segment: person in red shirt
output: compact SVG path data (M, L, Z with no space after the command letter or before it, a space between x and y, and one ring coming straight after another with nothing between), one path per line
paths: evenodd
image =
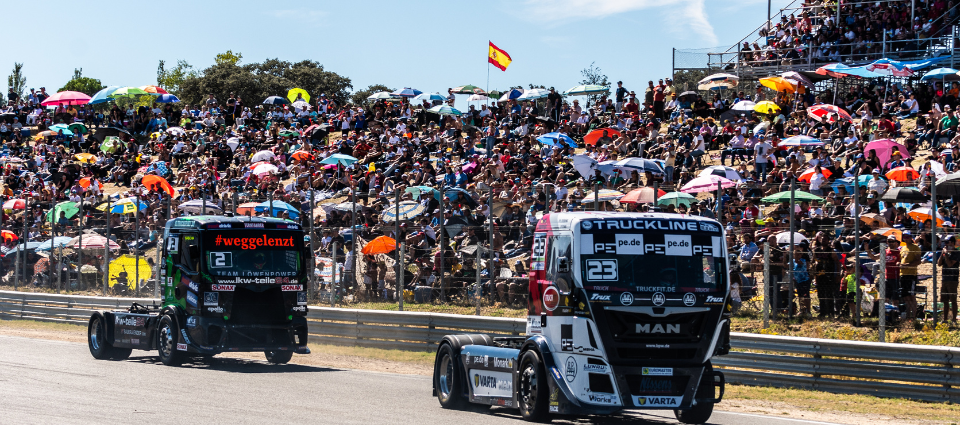
M885 275L886 277L885 294L887 302L891 302L897 300L899 295L899 288L898 284L900 276L900 262L901 264L900 242L896 237L891 235L887 239L887 249L885 253ZM873 255L871 250L867 252L873 260L879 260L879 255Z
M886 132L888 136L892 135L895 131L895 125L891 119L891 115L888 113L884 114L878 124L878 130L881 131Z

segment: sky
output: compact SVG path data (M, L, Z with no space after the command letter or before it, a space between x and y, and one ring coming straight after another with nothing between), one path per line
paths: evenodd
M84 76L100 79L104 85L138 86L156 83L157 61L165 59L168 70L182 58L201 70L213 64L216 54L229 50L243 54L242 64L273 58L294 62L306 59L318 61L327 69L352 79L354 91L375 84L445 93L447 88L468 84L495 89L531 84L554 86L561 91L579 84L582 78L580 71L594 62L613 83L621 79L627 89L641 90L648 81L671 76L672 48L684 49L731 46L765 21L767 13L766 0L492 0L469 2L457 0L437 1L358 0L336 2L271 0L267 1L221 0L151 2L100 0L93 2L49 1L13 2L6 7L13 14L4 20L5 39L0 54L0 76L9 75L15 62L23 62L28 88L44 86L52 93L71 79L75 68L82 68ZM488 86L487 47L490 40L514 59L505 72L490 66ZM772 0L773 13L791 2L787 0Z

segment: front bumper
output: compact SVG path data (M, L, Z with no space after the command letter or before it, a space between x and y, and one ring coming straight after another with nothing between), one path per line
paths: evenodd
M306 319L302 317L295 317L287 323L271 324L241 324L231 323L221 318L200 317L190 316L182 326L181 342L187 345L188 351L203 354L215 354L227 352L293 351L299 354L307 354L311 351L307 346L308 336Z

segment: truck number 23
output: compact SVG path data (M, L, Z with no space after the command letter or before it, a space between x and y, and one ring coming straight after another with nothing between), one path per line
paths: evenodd
M607 260L587 260L586 265L587 273L586 280L597 281L618 280L618 273L617 260L613 259L609 259Z

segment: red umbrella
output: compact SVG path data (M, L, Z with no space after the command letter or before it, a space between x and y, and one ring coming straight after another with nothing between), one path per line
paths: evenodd
M85 189L91 186L91 182L96 182L98 186L98 187L101 191L103 189L103 185L98 180L89 178L90 177L85 177L87 178L81 178L79 181L80 186L84 188Z
M798 178L799 181L810 182L815 172L815 168L810 168L801 174ZM829 178L832 174L828 169L821 168L821 173L825 178Z
M396 249L396 241L392 238L385 236L379 236L362 247L361 253L370 255L385 254Z
M818 121L822 122L831 114L841 116L839 117L848 121L852 121L852 117L844 110L833 105L827 104L822 104L820 105L815 105L807 108L807 114Z
M2 208L7 210L18 209L25 209L25 199L12 199L3 203Z
M291 158L302 161L309 160L314 160L315 156L309 152L301 150L296 152L291 155Z
M654 188L650 187L640 187L642 188L635 189L627 193L624 197L619 200L620 203L631 203L635 204L640 203L654 203ZM657 199L667 194L665 191L657 189Z
M9 230L3 230L1 231L0 232L0 238L1 236L4 241L15 241L19 239L17 235L16 234Z
M604 136L604 132L609 138L618 137L622 134L619 130L612 128L601 128L593 131L587 134L584 138L584 142L588 145L596 145L600 138Z
M42 102L41 105L46 106L69 105L81 105L86 104L90 101L91 97L83 93L74 91L62 91L51 96Z
M140 87L140 89L152 94L169 94L167 91L160 87L151 85L146 85L148 86L144 86Z
M886 177L891 180L898 181L898 182L911 181L918 179L920 176L918 172L914 169L908 166L904 166L891 169L886 173Z
M163 191L167 193L171 197L175 196L175 192L171 185L167 180L162 177L155 175L145 175L141 181L141 185L149 189L154 190L158 189Z

